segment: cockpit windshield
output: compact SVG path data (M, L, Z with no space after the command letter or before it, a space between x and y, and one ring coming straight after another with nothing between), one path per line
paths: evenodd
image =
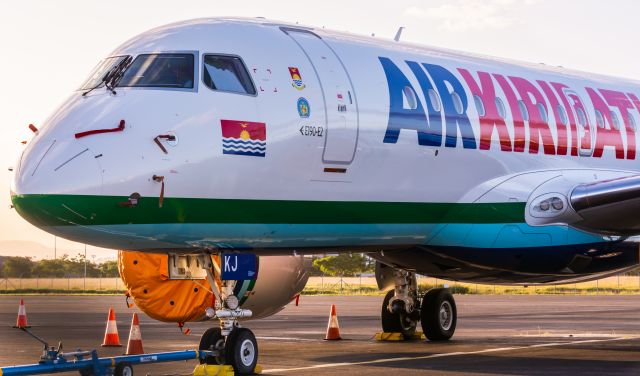
M194 88L194 54L169 53L164 54L144 54L138 55L124 73L116 87L149 87L172 88Z
M128 56L116 56L107 58L100 62L94 69L87 80L84 82L80 88L80 90L86 90L94 88L102 84L105 77L110 71L113 68Z

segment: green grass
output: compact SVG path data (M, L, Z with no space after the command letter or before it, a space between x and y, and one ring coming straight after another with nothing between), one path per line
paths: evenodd
M435 287L442 287L446 284L454 294L495 295L630 295L640 294L640 278L636 276L608 277L601 280L567 285L521 286L500 286L453 282L440 279L428 278L418 278L420 291L426 291ZM124 285L120 279L112 278L97 279L69 278L45 278L37 279L16 279L0 280L0 295L120 295L124 293ZM304 295L384 295L385 291L378 291L374 277L352 277L348 278L332 277L311 277L302 293Z

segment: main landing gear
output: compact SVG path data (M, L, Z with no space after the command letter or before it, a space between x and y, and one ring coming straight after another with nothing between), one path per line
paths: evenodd
M451 339L455 331L457 320L457 311L454 298L448 289L439 288L428 291L420 302L418 298L417 283L415 273L399 269L394 269L395 288L387 293L382 304L381 317L383 331L401 333L405 339L413 338L419 320L425 337L432 341L439 341Z
M215 306L206 309L208 318L217 318L221 326L208 329L201 337L199 349L212 351L218 355L205 358L202 362L207 364L228 365L233 366L235 373L242 375L253 374L257 364L258 356L258 347L256 339L251 330L241 327L238 319L252 317L252 311L240 308L238 298L232 294L237 281L215 279L221 275L220 267L207 256L203 258L202 266L206 269L209 283L215 297ZM217 288L220 282L221 287Z

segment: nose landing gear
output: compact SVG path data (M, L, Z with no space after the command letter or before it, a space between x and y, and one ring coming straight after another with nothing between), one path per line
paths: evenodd
M399 269L394 269L395 288L387 293L383 302L381 314L383 332L388 333L401 333L405 339L413 338L416 330L417 324L420 319L420 304L417 293L417 281L414 273Z
M202 265L207 272L207 277L215 298L214 307L207 308L206 313L209 318L219 320L221 326L208 329L201 338L199 349L212 351L218 355L205 358L202 362L207 364L228 365L233 366L235 373L242 375L254 373L258 358L258 348L257 341L251 330L240 326L239 319L252 317L252 311L240 308L238 300L233 293L237 280L220 280L220 267L208 257L203 257Z
M439 288L428 291L422 299L422 303L418 299L416 273L394 268L395 289L387 292L382 304L381 319L383 332L390 333L401 333L404 339L411 339L414 335L419 320L423 331L427 339L433 341L449 340L454 334L457 322L457 310L454 298L448 289Z

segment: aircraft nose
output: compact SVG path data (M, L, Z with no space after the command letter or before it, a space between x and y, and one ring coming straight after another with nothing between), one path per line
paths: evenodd
M51 232L47 227L78 223L78 216L82 216L83 208L73 208L71 203L73 196L82 195L97 195L101 193L102 183L102 173L98 160L92 151L74 138L66 137L36 137L22 155L15 173L11 188L12 202L18 213L28 221L37 226Z

